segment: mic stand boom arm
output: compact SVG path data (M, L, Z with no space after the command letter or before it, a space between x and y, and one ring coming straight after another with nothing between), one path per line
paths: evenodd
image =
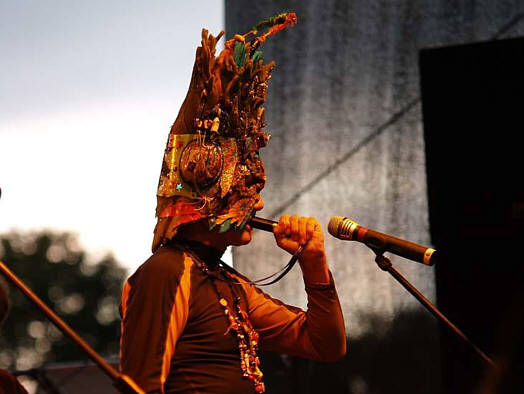
M57 315L27 286L0 260L0 272L7 280L13 284L35 305L44 313L49 320L79 346L89 357L95 363L110 377L117 388L124 393L135 394L145 394L145 391L140 388L131 378L117 371L108 363L92 348L66 323Z
M494 368L495 364L491 358L489 357L479 348L455 325L434 305L421 293L398 271L394 268L391 262L387 257L383 256L383 251L373 248L371 248L376 255L375 261L381 270L388 272L411 294L431 313L473 349L475 353L491 366Z

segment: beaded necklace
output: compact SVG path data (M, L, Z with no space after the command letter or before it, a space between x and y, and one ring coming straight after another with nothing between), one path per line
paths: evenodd
M201 271L209 278L214 289L217 294L220 304L228 321L229 325L224 335L230 333L236 336L237 343L240 355L240 365L243 377L252 382L256 393L265 393L265 386L263 382L263 374L260 368L260 360L257 354L258 350L259 335L251 325L248 314L241 308L240 297L234 288L233 284L239 284L237 280L231 277L221 265L224 264L220 261L218 267L218 272L211 272L206 263L201 260L199 256L187 247L183 247L184 251L190 254ZM228 283L233 299L231 309L227 300L222 294L216 284L217 280Z

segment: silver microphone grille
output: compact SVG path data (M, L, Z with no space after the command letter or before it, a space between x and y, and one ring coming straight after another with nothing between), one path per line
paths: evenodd
M353 239L353 233L358 226L358 223L355 222L348 218L340 216L335 216L330 219L328 226L328 232L335 237L341 239L345 239L349 240Z
M335 216L330 219L330 220L328 224L328 232L333 236L338 238L339 234L339 225L343 222L345 218L341 216Z

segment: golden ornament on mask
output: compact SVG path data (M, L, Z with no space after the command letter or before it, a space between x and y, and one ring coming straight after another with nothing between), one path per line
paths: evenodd
M223 166L223 155L221 149L218 145L201 143L196 140L192 140L184 149L180 157L179 170L182 179L189 185L202 189L209 187L217 181L221 174Z
M218 132L219 127L220 123L220 121L218 117L215 117L212 123L211 127L211 131L214 132Z

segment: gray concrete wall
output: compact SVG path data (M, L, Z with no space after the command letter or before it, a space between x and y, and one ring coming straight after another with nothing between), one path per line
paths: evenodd
M377 1L373 0L273 1L250 2L226 0L226 30L228 37L237 32L244 32L260 20L284 10L296 11L299 22L297 26L269 39L263 47L265 59L277 61L269 89L266 117L272 140L262 153L267 168L268 182L262 194L266 207L260 215L276 219L282 213L316 216L326 229L331 215L348 216L365 226L430 246L426 186L423 131L419 85L418 50L424 48L512 37L524 34L523 1L459 1L429 0ZM350 343L371 334L378 338L387 336L401 314L413 312L428 318L429 331L418 339L436 361L436 325L429 314L389 275L379 270L373 261L373 254L363 245L336 240L327 234L326 243L330 266L334 275L344 311ZM254 279L273 272L286 263L288 256L276 248L271 235L258 233L250 245L234 250L234 265ZM435 301L434 269L393 256L395 266L431 300ZM306 303L298 267L281 282L266 290L286 302L304 307ZM438 367L429 376L428 381L437 379Z

